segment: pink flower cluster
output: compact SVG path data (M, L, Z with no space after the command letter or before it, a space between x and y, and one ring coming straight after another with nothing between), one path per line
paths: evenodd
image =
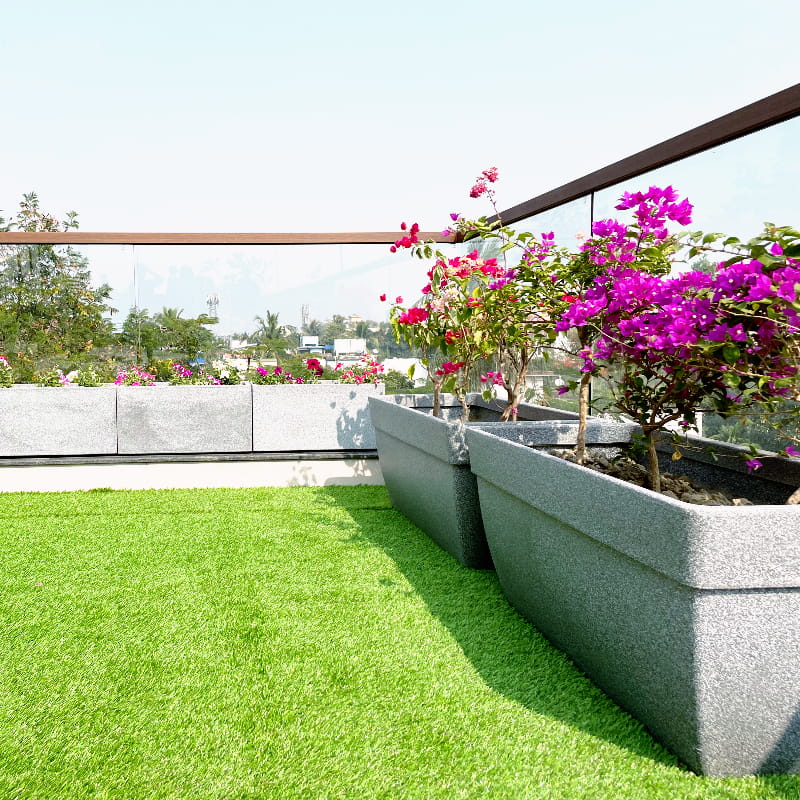
M429 312L425 308L419 307L411 307L399 315L396 320L399 324L410 325L415 325L426 321L429 316Z
M470 198L477 198L490 191L489 184L497 181L499 177L498 169L494 166L483 171L476 181L470 191Z
M316 377L320 377L324 374L324 370L320 361L316 358L306 358L305 365L309 372L316 376Z
M483 383L497 385L503 385L503 377L501 372L488 371L485 375L480 375L480 381Z
M372 358L369 354L365 353L360 358L358 364L346 366L341 363L336 363L335 370L338 374L339 383L352 384L379 383L381 382L380 376L384 373L384 366Z
M435 371L437 375L441 376L455 374L460 369L465 366L465 362L461 361L461 362L446 361L442 363L440 368Z
M786 349L787 340L800 334L800 314L797 310L800 263L788 258L788 263L772 270L756 259L726 266L722 265L714 276L695 271L671 278L650 275L628 268L614 268L597 277L591 287L567 309L555 327L559 331L587 326L599 332L593 346L582 351L583 370L593 372L598 361L624 363L631 374L659 374L666 383L669 375L679 375L684 384L696 379L705 395L716 397L720 406L730 402L759 401L788 395L797 370Z
M390 248L391 253L397 252L398 249L404 248L408 249L412 247L420 241L418 235L420 229L418 223L413 223L409 230L406 223L402 222L400 226L401 230L405 231L408 230L408 234L396 240Z
M117 374L114 382L116 385L139 386L151 386L155 385L155 376L137 367L133 367L127 370L120 370Z
M686 199L680 200L676 191L670 186L663 189L653 186L647 192L625 193L616 208L620 210L633 209L636 222L634 226L628 227L613 219L599 220L592 225L592 237L582 244L580 250L587 253L591 262L598 266L624 265L633 263L642 247L667 240L669 232L666 226L667 219L687 226L691 221L692 204Z
M276 366L271 370L261 367L257 367L255 371L256 375L253 380L254 383L273 385L286 384L304 384L304 379L299 377L295 378L288 370L283 370L280 366Z

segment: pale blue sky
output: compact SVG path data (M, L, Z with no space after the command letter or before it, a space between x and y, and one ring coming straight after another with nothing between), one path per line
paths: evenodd
M417 220L428 229L442 228L450 211L487 212L466 197L474 175L492 164L501 168L500 203L509 206L800 81L800 57L796 42L800 13L797 0L699 0L658 3L509 0L501 4L342 0L338 3L152 0L130 3L90 0L26 3L5 1L0 26L0 69L3 76L3 122L0 126L0 213L14 210L23 191L36 190L48 211L78 210L83 230L212 230L217 231L394 230L402 219ZM308 298L317 317L330 312L322 295ZM295 322L300 310L286 307L281 318ZM355 302L340 312L372 313Z

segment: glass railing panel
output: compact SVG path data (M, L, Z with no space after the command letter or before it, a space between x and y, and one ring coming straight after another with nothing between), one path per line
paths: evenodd
M576 355L577 344L567 337L559 337L554 346L539 352L529 365L527 378L528 396L529 402L577 412L577 392L564 390L572 383L580 380L579 361ZM510 226L517 232L528 231L540 238L543 233L554 233L556 246L576 249L580 236L588 235L591 225L591 204L588 196L521 220ZM511 250L509 255L510 259L515 257L515 251Z
M407 346L395 342L387 317L393 300L401 296L407 305L419 298L429 265L404 250L391 254L388 244L348 245L164 245L6 246L0 256L0 353L7 354L17 370L17 380L30 381L55 367L67 373L92 363L107 380L118 368L172 360L212 363L235 353L267 360L276 358L268 339L283 338L286 352L318 352L330 360L356 358L355 350L364 348L384 359L412 357ZM441 244L443 252L458 252L453 245ZM60 272L63 279L51 280L48 274ZM167 335L181 328L186 336ZM101 296L92 294L107 285ZM397 364L405 372L407 363Z
M765 221L779 225L799 225L800 211L796 188L800 182L800 161L797 157L800 138L800 118L795 118L650 172L636 178L595 193L594 219L619 218L624 222L630 212L616 211L614 207L624 191L646 190L651 185L671 185L694 205L692 230L718 231L748 239L760 231Z

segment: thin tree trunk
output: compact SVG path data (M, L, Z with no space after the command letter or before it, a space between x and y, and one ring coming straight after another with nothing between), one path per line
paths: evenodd
M656 448L656 438L654 431L644 433L647 443L648 465L648 479L652 490L656 492L661 492L661 480L657 449Z
M590 395L591 373L582 373L579 388L579 393L578 426L575 452L577 463L582 465L585 461L586 455L586 432L588 420L588 412Z

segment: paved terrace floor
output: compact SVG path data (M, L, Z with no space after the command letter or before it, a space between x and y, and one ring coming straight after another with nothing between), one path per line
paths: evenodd
M123 489L227 488L350 485L382 485L383 479L376 453L296 453L231 455L227 454L205 454L197 456L118 456L39 458L0 458L0 492L37 491L76 491L102 488Z

